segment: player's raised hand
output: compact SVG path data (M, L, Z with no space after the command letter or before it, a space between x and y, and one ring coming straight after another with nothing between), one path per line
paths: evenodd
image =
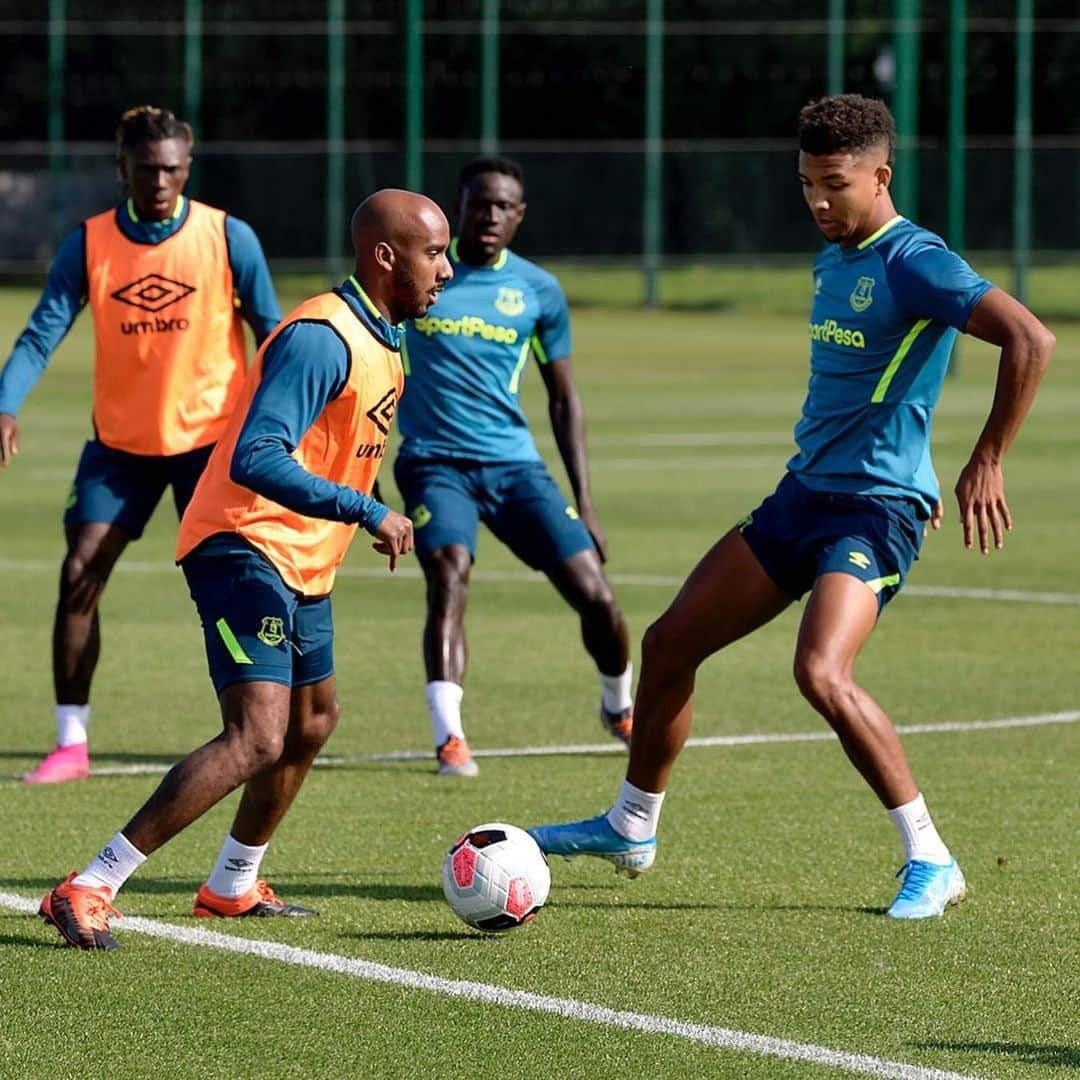
M13 456L19 453L19 426L15 416L9 413L0 412L0 468L6 467Z
M372 546L375 551L388 556L389 562L389 569L392 573L396 568L398 556L411 552L414 546L413 525L411 519L390 509L382 523L372 532L376 539Z
M955 487L965 547L969 549L974 546L976 532L982 554L989 554L991 535L996 549L1004 547L1004 533L1012 528L1012 518L1005 499L1003 473L1000 463L972 459L963 469Z

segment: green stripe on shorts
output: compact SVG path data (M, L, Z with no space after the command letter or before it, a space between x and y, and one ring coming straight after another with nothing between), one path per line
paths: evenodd
M215 625L221 637L233 660L238 664L250 665L254 663L247 655L233 632L223 617L218 619Z

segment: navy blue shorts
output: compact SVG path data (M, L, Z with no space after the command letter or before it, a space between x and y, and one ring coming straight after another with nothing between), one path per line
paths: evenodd
M811 588L819 575L831 572L847 573L866 583L877 596L879 613L900 588L920 550L924 528L914 501L899 497L821 492L808 488L788 472L773 494L737 526L768 575L780 588L797 600Z
M405 501L405 510L414 523L415 544L419 555L453 544L465 545L474 560L480 520L527 565L536 570L548 570L580 551L595 548L591 536L542 462L490 463L464 461L405 459L399 456L394 465L395 479Z
M87 442L82 453L64 515L64 524L103 523L115 525L134 539L140 538L166 487L171 486L178 517L182 516L213 449L211 445L181 454L168 456L143 456L113 449L94 439Z
M213 537L183 559L181 565L202 623L210 676L218 695L229 685L239 682L269 681L296 687L318 683L334 673L331 597L304 597L290 589L270 562L257 550L240 550L231 538L227 552L219 547Z

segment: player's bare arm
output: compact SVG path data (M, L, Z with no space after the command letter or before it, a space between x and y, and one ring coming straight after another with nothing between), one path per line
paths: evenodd
M398 556L410 553L414 548L413 525L411 519L394 511L390 510L378 527L371 531L377 540L371 545L375 551L388 556L388 565L391 572L395 572Z
M15 416L9 413L0 412L0 468L4 468L10 463L10 459L19 452L19 426Z
M553 434L582 520L592 537L602 563L607 561L607 547L606 538L593 505L588 482L588 468L583 405L574 383L570 356L540 366L549 401L548 405Z
M989 554L991 535L995 549L1004 547L1004 535L1012 526L1012 518L1005 497L1002 461L1030 408L1049 362L1056 338L1023 304L1002 290L994 287L985 295L973 311L965 329L971 335L1001 348L995 392L989 416L955 487L965 547L974 547L976 532L982 554Z

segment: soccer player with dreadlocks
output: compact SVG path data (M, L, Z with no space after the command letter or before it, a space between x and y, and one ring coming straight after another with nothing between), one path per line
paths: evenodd
M83 450L64 517L67 550L63 561L53 635L53 670L56 701L57 745L24 780L31 783L53 783L85 778L89 774L88 735L90 686L100 652L99 599L114 565L129 542L138 539L167 486L180 515L240 393L246 368L245 319L261 344L282 317L261 246L249 224L183 195L192 162L193 135L190 126L165 109L144 106L125 111L116 133L118 172L129 196L120 205L83 221L61 244L42 295L0 376L0 469L19 452L18 410L84 305L89 305L94 321L93 435Z
M965 548L1001 548L1012 521L1005 497L1002 461L1029 410L1054 346L1054 337L1025 306L978 275L936 236L898 214L890 194L895 138L894 120L882 102L844 93L810 103L800 112L798 178L811 214L826 242L813 267L809 389L795 433L797 448L777 489L706 552L668 609L645 633L628 772L612 809L598 818L530 830L546 853L599 855L633 876L650 868L656 855L656 830L671 769L690 732L695 673L707 658L768 622L809 591L795 647L794 678L803 695L834 729L846 754L888 812L904 846L903 885L886 913L897 920L935 917L966 896L965 876L935 827L891 720L854 677L854 665L887 602L898 592L920 548L926 526L940 527L942 508L929 450L930 424L958 330L1001 349L991 411L955 486Z

